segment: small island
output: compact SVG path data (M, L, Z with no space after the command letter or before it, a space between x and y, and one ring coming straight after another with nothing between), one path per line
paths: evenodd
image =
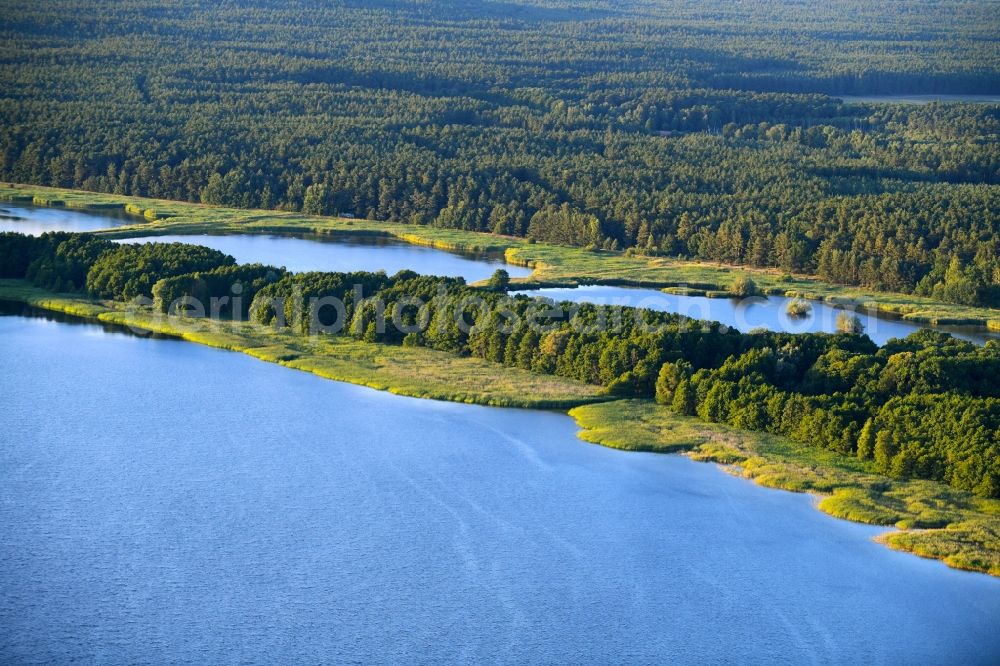
M797 318L804 318L810 315L812 311L812 306L805 300L798 298L794 298L787 303L786 308L786 312L790 317Z

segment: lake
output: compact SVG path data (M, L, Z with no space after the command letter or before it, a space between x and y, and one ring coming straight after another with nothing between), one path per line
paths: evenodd
M711 298L696 296L682 296L667 294L658 290L596 285L573 288L550 288L517 292L529 296L543 296L557 301L588 302L606 305L622 305L685 315L697 319L717 321L744 332L758 328L791 333L836 332L836 318L844 310L816 301L808 301L812 309L806 317L790 317L785 309L791 299L781 296L754 297L746 299ZM879 346L893 338L901 338L923 328L942 331L981 344L991 339L1000 339L1000 334L973 327L933 326L875 316L862 309L855 313L865 326L865 332Z
M17 315L0 317L0 382L5 392L0 429L0 663L317 663L344 662L469 663L845 663L995 664L1000 656L1000 580L887 549L871 540L881 530L831 518L814 509L812 497L767 489L684 457L618 451L582 443L572 420L558 413L497 409L410 399L334 382L201 345L128 336L96 325Z
M314 271L371 271L384 270L391 275L405 268L423 274L465 278L469 283L489 278L498 268L503 268L513 277L523 277L531 274L531 269L506 264L501 257L471 257L385 238L299 238L284 236L254 234L214 235L173 235L122 239L118 242L180 242L201 245L222 251L232 256L240 263L261 263L282 266L293 272Z
M933 102L950 103L979 103L996 104L1000 103L1000 95L972 95L950 94L912 94L910 95L879 95L857 96L837 96L846 103L899 104L925 104Z
M241 263L257 262L282 266L292 271L371 271L384 270L391 275L404 268L420 273L465 278L468 283L489 278L497 268L504 268L513 278L531 275L532 269L506 264L500 257L464 255L383 238L298 238L286 236L238 234L220 236L200 235L176 235L127 239L120 242L181 242L197 244L217 249L233 256ZM142 222L139 218L122 213L83 211L60 208L48 208L0 202L0 231L15 231L32 235L53 231L87 232Z
M86 232L142 222L142 218L115 211L100 212L84 211L55 207L40 207L0 201L0 232L11 231L37 236L50 231Z

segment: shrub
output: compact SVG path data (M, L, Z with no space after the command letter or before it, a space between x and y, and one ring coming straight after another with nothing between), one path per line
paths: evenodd
M838 314L836 322L837 330L842 333L854 334L861 335L864 331L864 326L859 318L855 315L848 312L842 312Z
M741 275L733 282L730 291L731 294L738 297L746 297L755 295L757 292L757 287L754 281L747 276Z
M509 273L503 269L497 269L490 278L487 283L487 288L492 291L497 292L506 292L509 286L510 280Z
M793 299L787 303L786 311L789 316L799 318L808 316L812 310L812 306L807 302L801 299Z

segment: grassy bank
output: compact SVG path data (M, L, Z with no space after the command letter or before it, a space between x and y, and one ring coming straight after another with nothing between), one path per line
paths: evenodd
M682 452L696 460L721 463L734 472L765 486L797 492L811 492L823 495L817 507L835 517L875 525L894 526L900 530L880 535L877 540L893 548L944 561L952 567L1000 575L1000 501L982 499L935 482L890 479L872 472L864 462L800 444L772 434L745 432L679 415L648 400L623 400L579 407L569 411L583 430L579 436L586 441L620 449L660 452Z
M461 357L421 347L402 347L367 343L340 336L305 337L246 322L224 322L166 316L112 302L96 302L78 296L53 294L20 280L0 280L0 299L20 301L37 307L172 336L214 347L245 353L260 359L313 373L326 378L357 384L408 396L505 407L546 408L566 408L604 399L600 387L549 375L542 375L515 368L508 368L479 359Z
M313 216L276 211L231 209L179 202L31 186L0 186L0 200L94 210L125 210L135 216L136 225L105 232L109 236L184 234L257 233L340 235L372 235L395 238L410 243L452 251L472 253L503 253L508 262L535 269L530 277L512 281L520 288L598 284L660 288L690 287L723 295L739 276L750 276L764 293L824 301L834 305L862 307L890 316L931 324L963 324L1000 330L1000 310L949 304L918 296L881 292L826 283L806 276L787 276L776 270L756 269L654 257L631 256L618 252L597 251L529 242L523 239L409 224Z

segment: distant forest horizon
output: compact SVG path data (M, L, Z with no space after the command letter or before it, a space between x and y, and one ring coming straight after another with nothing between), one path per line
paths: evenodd
M906 2L561 1L474 1L290 2L271 0L213 3L130 0L111 4L55 0L6 3L0 50L0 178L10 181L234 206L344 215L515 235L547 242L808 272L831 282L930 296L952 303L1000 307L1000 105L948 103L905 105L842 103L839 95L1000 95L1000 3L957 0Z

